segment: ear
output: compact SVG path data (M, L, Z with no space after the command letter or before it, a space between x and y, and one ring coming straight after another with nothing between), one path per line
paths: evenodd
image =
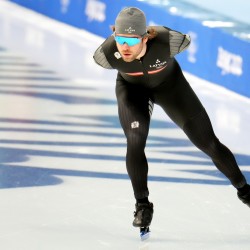
M143 39L143 43L146 43L148 41L148 37L144 37Z

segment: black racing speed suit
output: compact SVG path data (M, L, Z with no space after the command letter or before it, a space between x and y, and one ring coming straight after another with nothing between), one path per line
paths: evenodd
M116 93L118 104L119 116L120 122L127 139L127 147L126 162L127 170L133 186L134 194L136 199L141 199L149 195L147 184L148 165L144 150L149 130L150 119L154 103L161 106L168 116L183 130L194 145L211 157L212 160L218 169L230 180L233 186L239 188L245 185L246 181L239 168L233 155L230 150L221 143L215 135L208 115L198 98L183 75L182 71L174 56L187 48L190 42L189 36L170 29L166 27L157 26L153 27L158 33L156 37L147 41L147 50L145 55L141 59L130 62L123 61L117 49L113 36L108 37L101 46L96 51L94 55L94 60L101 66L108 69L117 69L118 73L116 83Z

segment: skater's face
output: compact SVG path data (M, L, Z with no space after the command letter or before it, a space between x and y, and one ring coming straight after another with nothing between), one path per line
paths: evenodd
M131 62L136 59L138 59L144 55L146 50L146 43L148 39L149 38L142 38L141 36L125 34L114 34L115 39L116 41L116 45L120 54L121 54L123 60L127 62Z

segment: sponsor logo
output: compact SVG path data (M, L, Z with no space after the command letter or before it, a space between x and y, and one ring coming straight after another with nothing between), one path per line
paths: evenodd
M135 32L135 29L132 29L132 27L128 27L130 28L125 29L125 32L131 33Z
M85 11L86 16L87 14L88 20L89 21L93 21L93 20L101 22L104 22L106 19L106 12L105 14L106 8L106 4L100 1L96 0L87 0Z
M158 69L163 67L163 66L167 64L167 61L161 62L158 58L155 63L156 64L150 65L148 66L151 68L153 68Z
M191 31L187 33L189 34L191 38L191 42L187 50L187 55L188 53L187 59L189 62L194 63L195 63L197 59L196 60L196 55L198 51L198 47L197 38L198 37L197 33Z
M132 129L137 128L139 128L139 122L137 121L135 121L131 123L131 127Z
M114 55L118 60L119 58L120 60L121 56L119 52L115 52Z
M218 50L218 54L217 61L216 65L223 70L221 72L222 75L231 74L239 76L243 74L243 59L240 55L234 54L228 51L221 47L219 47Z

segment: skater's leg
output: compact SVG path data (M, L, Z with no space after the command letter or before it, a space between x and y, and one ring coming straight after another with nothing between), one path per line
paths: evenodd
M149 127L150 121L150 113L152 110L152 103L146 90L144 90L134 85L130 85L121 81L117 81L116 92L118 103L118 109L120 122L126 136L127 140L127 146L126 163L127 171L131 180L134 192L135 197L138 201L138 199L147 199L149 193L147 184L148 166L147 160L144 151L148 134Z
M226 146L221 143L215 135L209 118L205 110L204 110L185 123L183 130L194 144L196 146L205 153L210 156L215 165L231 182L233 186L237 188L241 188L246 185L246 181L237 164L235 158L230 150Z
M241 201L250 207L250 187L247 183L245 178L239 168L234 156L230 150L226 146L221 143L215 135L209 118L205 110L199 114L195 117L187 122L184 126L184 130L190 139L197 147L210 156L216 167L229 179L232 184L238 191L238 196Z
M234 157L230 150L220 142L215 135L209 118L203 106L182 73L180 68L177 62L174 62L172 68L173 71L167 82L155 90L154 97L155 103L159 104L176 124L181 128L182 128L189 138L194 144L196 146L208 155L209 155L216 166L231 182L237 189L242 188L246 185L246 181L238 166Z

